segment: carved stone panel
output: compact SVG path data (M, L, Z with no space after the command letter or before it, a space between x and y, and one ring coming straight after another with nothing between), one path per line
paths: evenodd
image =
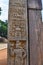
M20 41L22 40L18 41L10 41L9 49L10 53L9 51L10 60L10 64L12 65L16 64L14 65L21 65L19 64L23 65L27 65L27 52L26 45L26 41L24 40Z
M27 1L25 0L19 0L13 1L15 0L10 0L9 11L9 26L8 33L8 37L10 40L19 39L25 39L26 37L26 32L27 20Z
M27 0L10 0L9 3L9 19L8 30L8 34L9 46L8 44L9 47L8 51L9 61L8 60L9 64L7 65L28 65L28 46L27 48L28 42L28 33L27 20Z

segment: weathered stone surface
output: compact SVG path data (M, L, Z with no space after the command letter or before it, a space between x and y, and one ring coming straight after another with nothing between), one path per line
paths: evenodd
M28 8L33 9L42 9L42 7L41 0L28 0Z
M43 64L42 60L43 61L42 57L43 57L42 49L41 45L42 47L41 43L43 40L43 38L41 42L40 41L42 37L41 38L42 34L40 26L41 28L41 8L42 10L41 4L41 0L10 0L9 3L9 17L8 32L8 41L9 39L8 48L8 65L29 65L30 62L30 65L42 65ZM28 15L29 18L28 18L27 17L27 13ZM28 55L30 54L30 59ZM30 53L28 53L28 50L29 50ZM28 48L28 44L29 46L30 44L29 48ZM27 23L27 18L28 20L28 21ZM26 24L29 23L28 25ZM28 4L28 8L27 6ZM27 43L29 42L29 44ZM28 36L29 34L29 37ZM29 38L29 41L28 40Z
M41 50L41 42L40 44L41 38L40 39L41 35L40 37L41 33L41 12L37 10L29 10L29 31L30 35L29 33L30 41L30 65L43 65L41 64L42 60L42 56L41 53L42 55Z
M13 64L18 65L16 64L21 65L19 64L23 65L27 65L27 60L28 62L27 57L28 57L27 54L27 50L26 43L27 45L26 41L21 41L23 40L19 41L10 41L9 46L9 59L10 57L9 61L11 65L15 65ZM11 60L14 59L14 61Z
M25 1L23 0L17 0L19 1L15 0L17 1L11 0L10 1L10 7L9 12L10 10L9 15L9 29L8 34L9 32L8 38L11 40L17 39L15 40L20 39L18 40L22 39L26 39L26 28L27 22L26 24L27 20L27 5L25 4L27 4L26 0Z
M9 42L8 47L8 59L9 57L8 62L9 62L8 65L28 65L28 33L27 20L27 1L25 0L10 0L9 3L9 18L8 31L8 38Z
M42 21L41 28L41 37L40 35L41 41L40 39L41 47L41 55L42 63L41 64L43 65L43 23Z
M43 55L42 48L43 50L42 46L43 48L41 37L42 34L41 29L41 20L42 22L41 17L41 11L42 7L41 0L28 0L28 18L29 16L28 20L29 26L28 25L29 29L29 38L30 44L29 42L30 48L29 46L30 50L30 65L42 65L43 63L43 58L42 60Z

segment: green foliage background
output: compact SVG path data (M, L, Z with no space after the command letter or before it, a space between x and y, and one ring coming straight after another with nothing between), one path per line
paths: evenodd
M7 24L8 26L7 19L5 22L1 20L0 21L0 36L3 37L7 38ZM2 10L0 6L0 8L0 15L1 17L1 12Z
M4 22L0 20L0 36L3 37L7 38L7 23L8 25L7 21L5 22Z

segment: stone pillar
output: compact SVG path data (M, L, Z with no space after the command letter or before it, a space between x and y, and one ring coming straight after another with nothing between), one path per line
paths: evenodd
M41 0L28 0L28 18L29 28L28 32L29 30L29 38L30 44L29 42L30 48L30 65L43 65L42 62L42 56L41 53L42 55L41 50L41 42L40 44L41 38L40 39L41 29L41 20L42 22L41 17L41 8L42 10Z
M27 23L28 25L27 20L27 0L9 0L9 16L8 29L8 65L28 65L28 26Z

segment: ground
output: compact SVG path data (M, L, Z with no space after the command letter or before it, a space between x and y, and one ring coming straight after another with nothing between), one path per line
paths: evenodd
M7 49L2 49L4 50L0 50L0 65L7 65Z
M7 65L7 44L5 43L0 43L0 65Z

